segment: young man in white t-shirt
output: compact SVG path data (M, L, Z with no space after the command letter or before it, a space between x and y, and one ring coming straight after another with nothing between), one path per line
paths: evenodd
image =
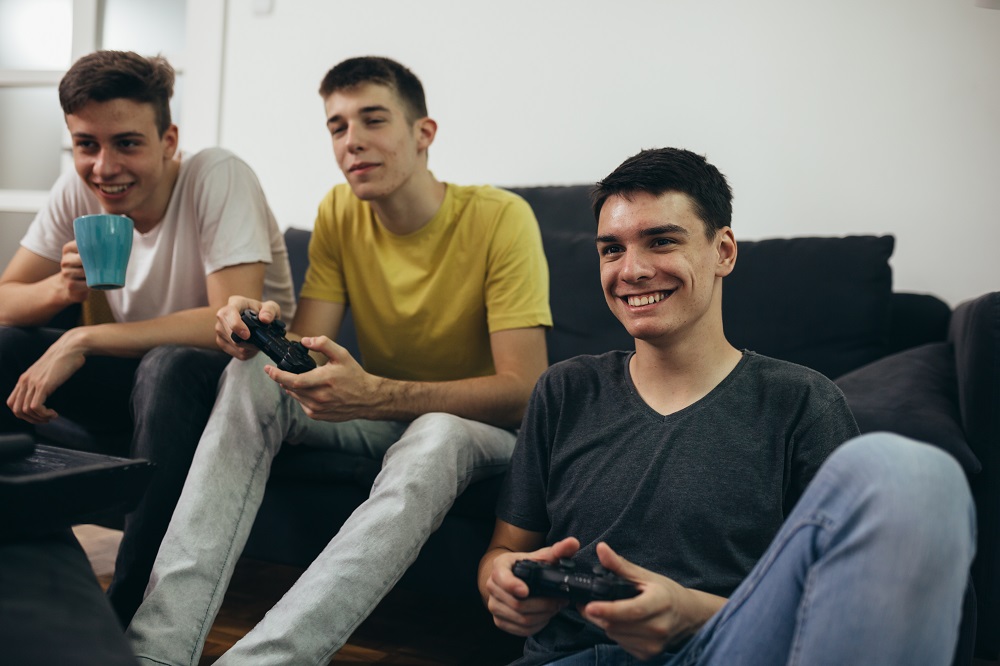
M175 72L164 58L147 58L128 52L100 51L80 58L63 77L58 90L71 138L76 173L61 177L0 278L0 387L9 409L0 409L0 432L29 429L63 416L83 426L105 451L112 437L134 434L132 451L108 451L151 459L158 467L141 506L129 516L110 594L121 621L126 624L137 606L213 400L218 377L228 357L217 350L214 329L216 311L234 294L253 293L295 307L285 242L251 168L226 150L212 148L190 156L178 150L178 129L171 121L169 105ZM100 212L128 215L136 225L125 287L105 294L114 322L57 330L42 328L55 316L90 296L73 233L74 218Z

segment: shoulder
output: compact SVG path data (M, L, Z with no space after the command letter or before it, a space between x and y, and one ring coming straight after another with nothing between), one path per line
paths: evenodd
M808 420L807 414L821 415L830 412L849 412L844 394L829 378L817 371L801 365L745 351L746 365L737 380L739 387L737 391L747 400L755 401L759 410L774 409L782 413L796 414Z
M763 355L750 351L745 351L747 362L746 372L751 376L770 385L786 388L791 391L801 391L804 387L835 395L841 392L831 380L821 373L808 367L791 362Z
M182 165L186 165L190 168L209 168L221 164L234 163L244 165L246 163L229 150L219 147L210 147L192 154L183 154L182 159Z
M193 154L183 153L181 159L180 181L186 181L192 186L206 180L212 180L219 183L223 178L231 186L244 184L251 184L255 187L260 187L255 173L245 161L229 150L218 147L210 147Z
M545 370L539 382L549 387L561 387L566 390L589 387L613 382L618 383L623 375L623 369L631 352L621 351L613 351L598 355L581 355L555 363Z
M460 215L462 211L473 209L479 217L501 220L506 219L521 219L526 218L534 223L534 215L528 203L520 196L511 192L489 185L456 185L448 183L449 193L453 201L456 213Z

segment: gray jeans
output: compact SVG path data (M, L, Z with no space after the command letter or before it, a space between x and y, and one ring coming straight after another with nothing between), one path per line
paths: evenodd
M426 414L410 423L363 421L332 423L312 420L262 372L265 359L260 355L249 362L231 361L222 378L216 403L195 455L185 486L159 551L145 597L127 632L136 654L145 663L178 665L196 664L262 500L271 462L283 442L331 448L384 460L369 496L290 590L251 632L236 644L216 664L326 664L407 569L457 497L471 481L504 471L516 440L512 432L447 414Z

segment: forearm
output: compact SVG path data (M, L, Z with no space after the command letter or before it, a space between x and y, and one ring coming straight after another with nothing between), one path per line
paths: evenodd
M66 334L73 336L73 343L86 355L96 355L122 357L138 357L160 345L180 345L216 349L214 328L215 312L210 306L176 312L165 316L139 322L113 323L73 328Z
M7 282L0 285L0 325L9 326L43 326L62 310L76 302L68 297L67 292L60 288L59 275L54 275L48 278L32 283Z
M443 412L505 428L515 428L520 424L532 387L521 378L514 375L496 375L441 382L418 382L376 378L377 386L370 419L375 420L395 420L410 421L423 414L434 412Z

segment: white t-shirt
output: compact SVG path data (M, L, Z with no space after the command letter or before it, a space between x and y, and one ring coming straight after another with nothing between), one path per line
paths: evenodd
M263 262L267 264L263 298L280 303L283 320L290 320L294 313L295 303L289 263L284 240L255 175L247 164L230 152L220 148L209 148L189 157L182 153L179 173L163 220L147 234L135 232L124 288L105 292L114 320L121 322L143 321L179 311L208 305L206 275L237 264ZM74 238L73 221L78 216L103 212L99 202L74 171L61 176L51 191L45 208L38 213L21 242L23 248L58 263L65 243Z

